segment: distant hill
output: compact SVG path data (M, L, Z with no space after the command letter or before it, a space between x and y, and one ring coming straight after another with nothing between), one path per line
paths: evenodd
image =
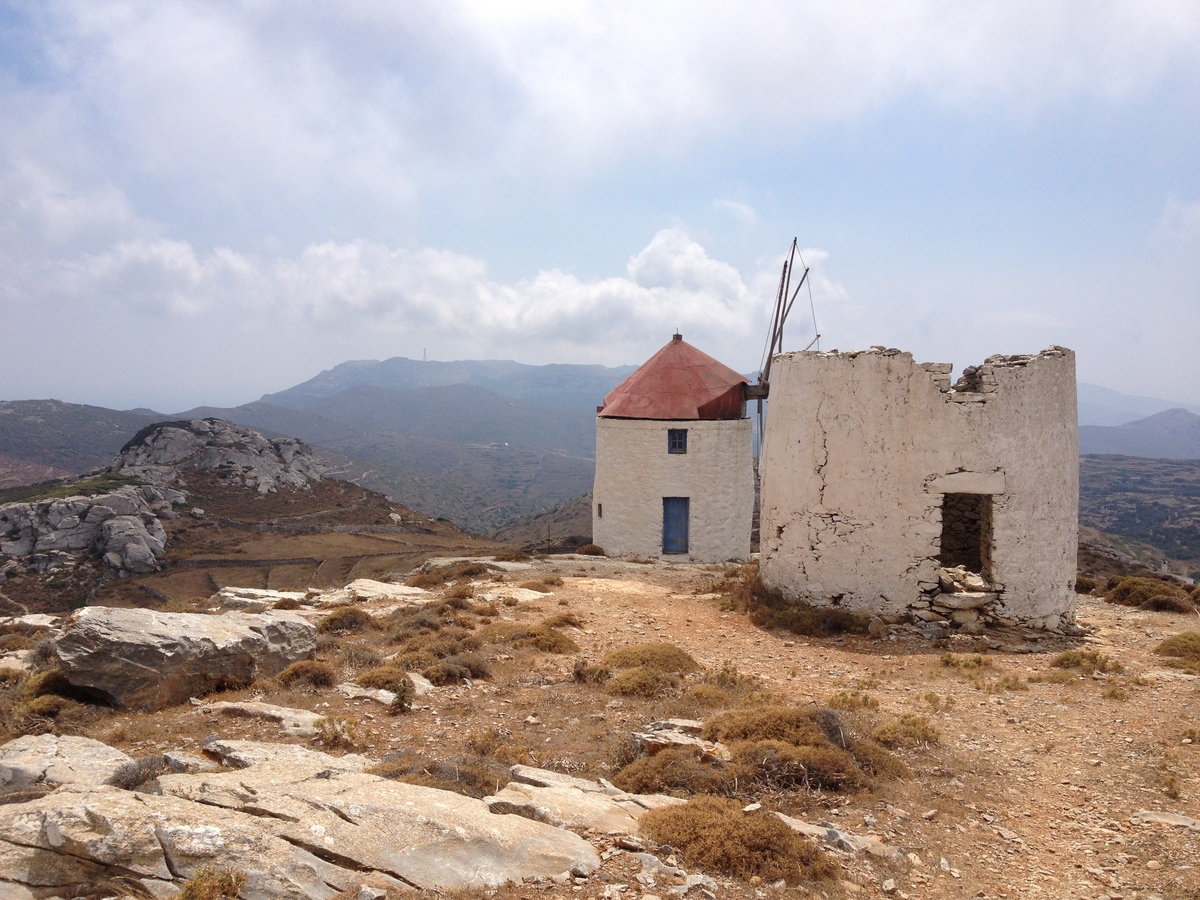
M145 425L168 418L152 410L144 409L121 411L54 400L28 400L24 401L0 401L0 488L85 472L107 464L129 438Z
M1181 408L1200 415L1200 406L1158 398L1124 394L1117 391L1088 383L1080 382L1077 387L1078 418L1080 426L1115 426L1135 421L1165 410Z
M1200 416L1184 408L1166 410L1139 420L1116 426L1080 426L1079 441L1081 454L1113 454L1160 459L1183 459L1200 460Z
M534 404L579 408L593 411L611 389L634 370L635 366L613 367L566 364L534 366L508 361L424 361L396 357L386 360L349 361L323 372L307 381L278 393L263 395L262 401L296 409L304 409L353 387L375 387L400 390L461 385L480 387L494 394Z

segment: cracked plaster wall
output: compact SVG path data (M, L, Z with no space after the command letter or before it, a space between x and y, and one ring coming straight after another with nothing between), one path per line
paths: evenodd
M597 417L596 479L593 496L593 541L613 556L638 556L706 562L748 558L754 497L751 428L751 419L690 421L637 420ZM689 524L689 554L662 555L663 497L690 497ZM667 431L685 427L688 432L686 454L668 454Z
M788 595L865 612L902 616L929 609L929 594L937 592L942 493L984 493L992 495L991 586L998 593L985 613L989 622L1055 629L1074 620L1078 505L1078 447L1074 353L1055 346L1035 356L990 357L982 367L971 367L954 388L949 383L950 364L914 364L911 354L878 348L860 353L805 352L780 355L773 360L770 410L762 456L761 570L764 581Z

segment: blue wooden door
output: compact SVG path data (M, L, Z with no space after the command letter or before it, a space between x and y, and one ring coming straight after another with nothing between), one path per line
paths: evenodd
M663 497L663 553L687 553L689 549L688 527L689 523L689 497Z

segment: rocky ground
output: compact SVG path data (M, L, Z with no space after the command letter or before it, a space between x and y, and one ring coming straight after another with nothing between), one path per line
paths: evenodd
M722 897L819 896L1125 898L1192 900L1200 896L1200 680L1166 665L1153 651L1165 637L1200 627L1195 615L1139 611L1082 597L1077 619L1089 634L1075 639L1014 632L937 639L900 627L885 636L806 637L762 631L722 601L722 568L562 557L497 564L465 586L431 587L430 599L469 592L490 623L531 624L572 614L580 624L561 626L579 648L564 653L500 645L490 648L491 676L439 687L415 699L412 712L393 716L378 700L349 698L333 689L286 689L267 681L207 701L256 701L312 712L342 725L341 737L260 718L230 715L226 708L199 701L146 714L80 707L41 729L87 735L137 758L173 751L198 752L213 738L295 744L338 755L350 752L381 761L406 753L452 766L483 754L589 780L611 779L630 758L630 734L669 717L705 718L717 712L684 691L704 673L654 698L624 697L572 678L577 660L598 661L610 650L647 641L667 642L688 651L708 673L733 669L756 680L757 698L815 708L835 703L847 728L863 735L905 713L919 713L933 726L923 742L895 749L913 773L904 779L881 779L860 792L760 790L738 796L813 824L833 827L842 841L818 840L840 869L839 879L783 889L696 871L685 856L642 839L663 865L648 862L604 830L574 826L598 852L601 866L587 877L505 888L508 896L668 897L685 888ZM349 681L382 655L396 652L381 631L322 634L316 656L337 669L337 682ZM1054 665L1069 650L1088 652L1105 672ZM397 601L380 597L356 602L384 620ZM872 836L895 856L853 849ZM316 623L330 611L323 608L297 611Z

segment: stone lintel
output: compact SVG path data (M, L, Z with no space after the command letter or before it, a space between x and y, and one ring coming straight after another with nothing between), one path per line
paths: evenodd
M969 472L965 471L951 473L933 478L926 485L926 493L940 493L1002 494L1006 492L1005 473L1001 471L987 473Z

